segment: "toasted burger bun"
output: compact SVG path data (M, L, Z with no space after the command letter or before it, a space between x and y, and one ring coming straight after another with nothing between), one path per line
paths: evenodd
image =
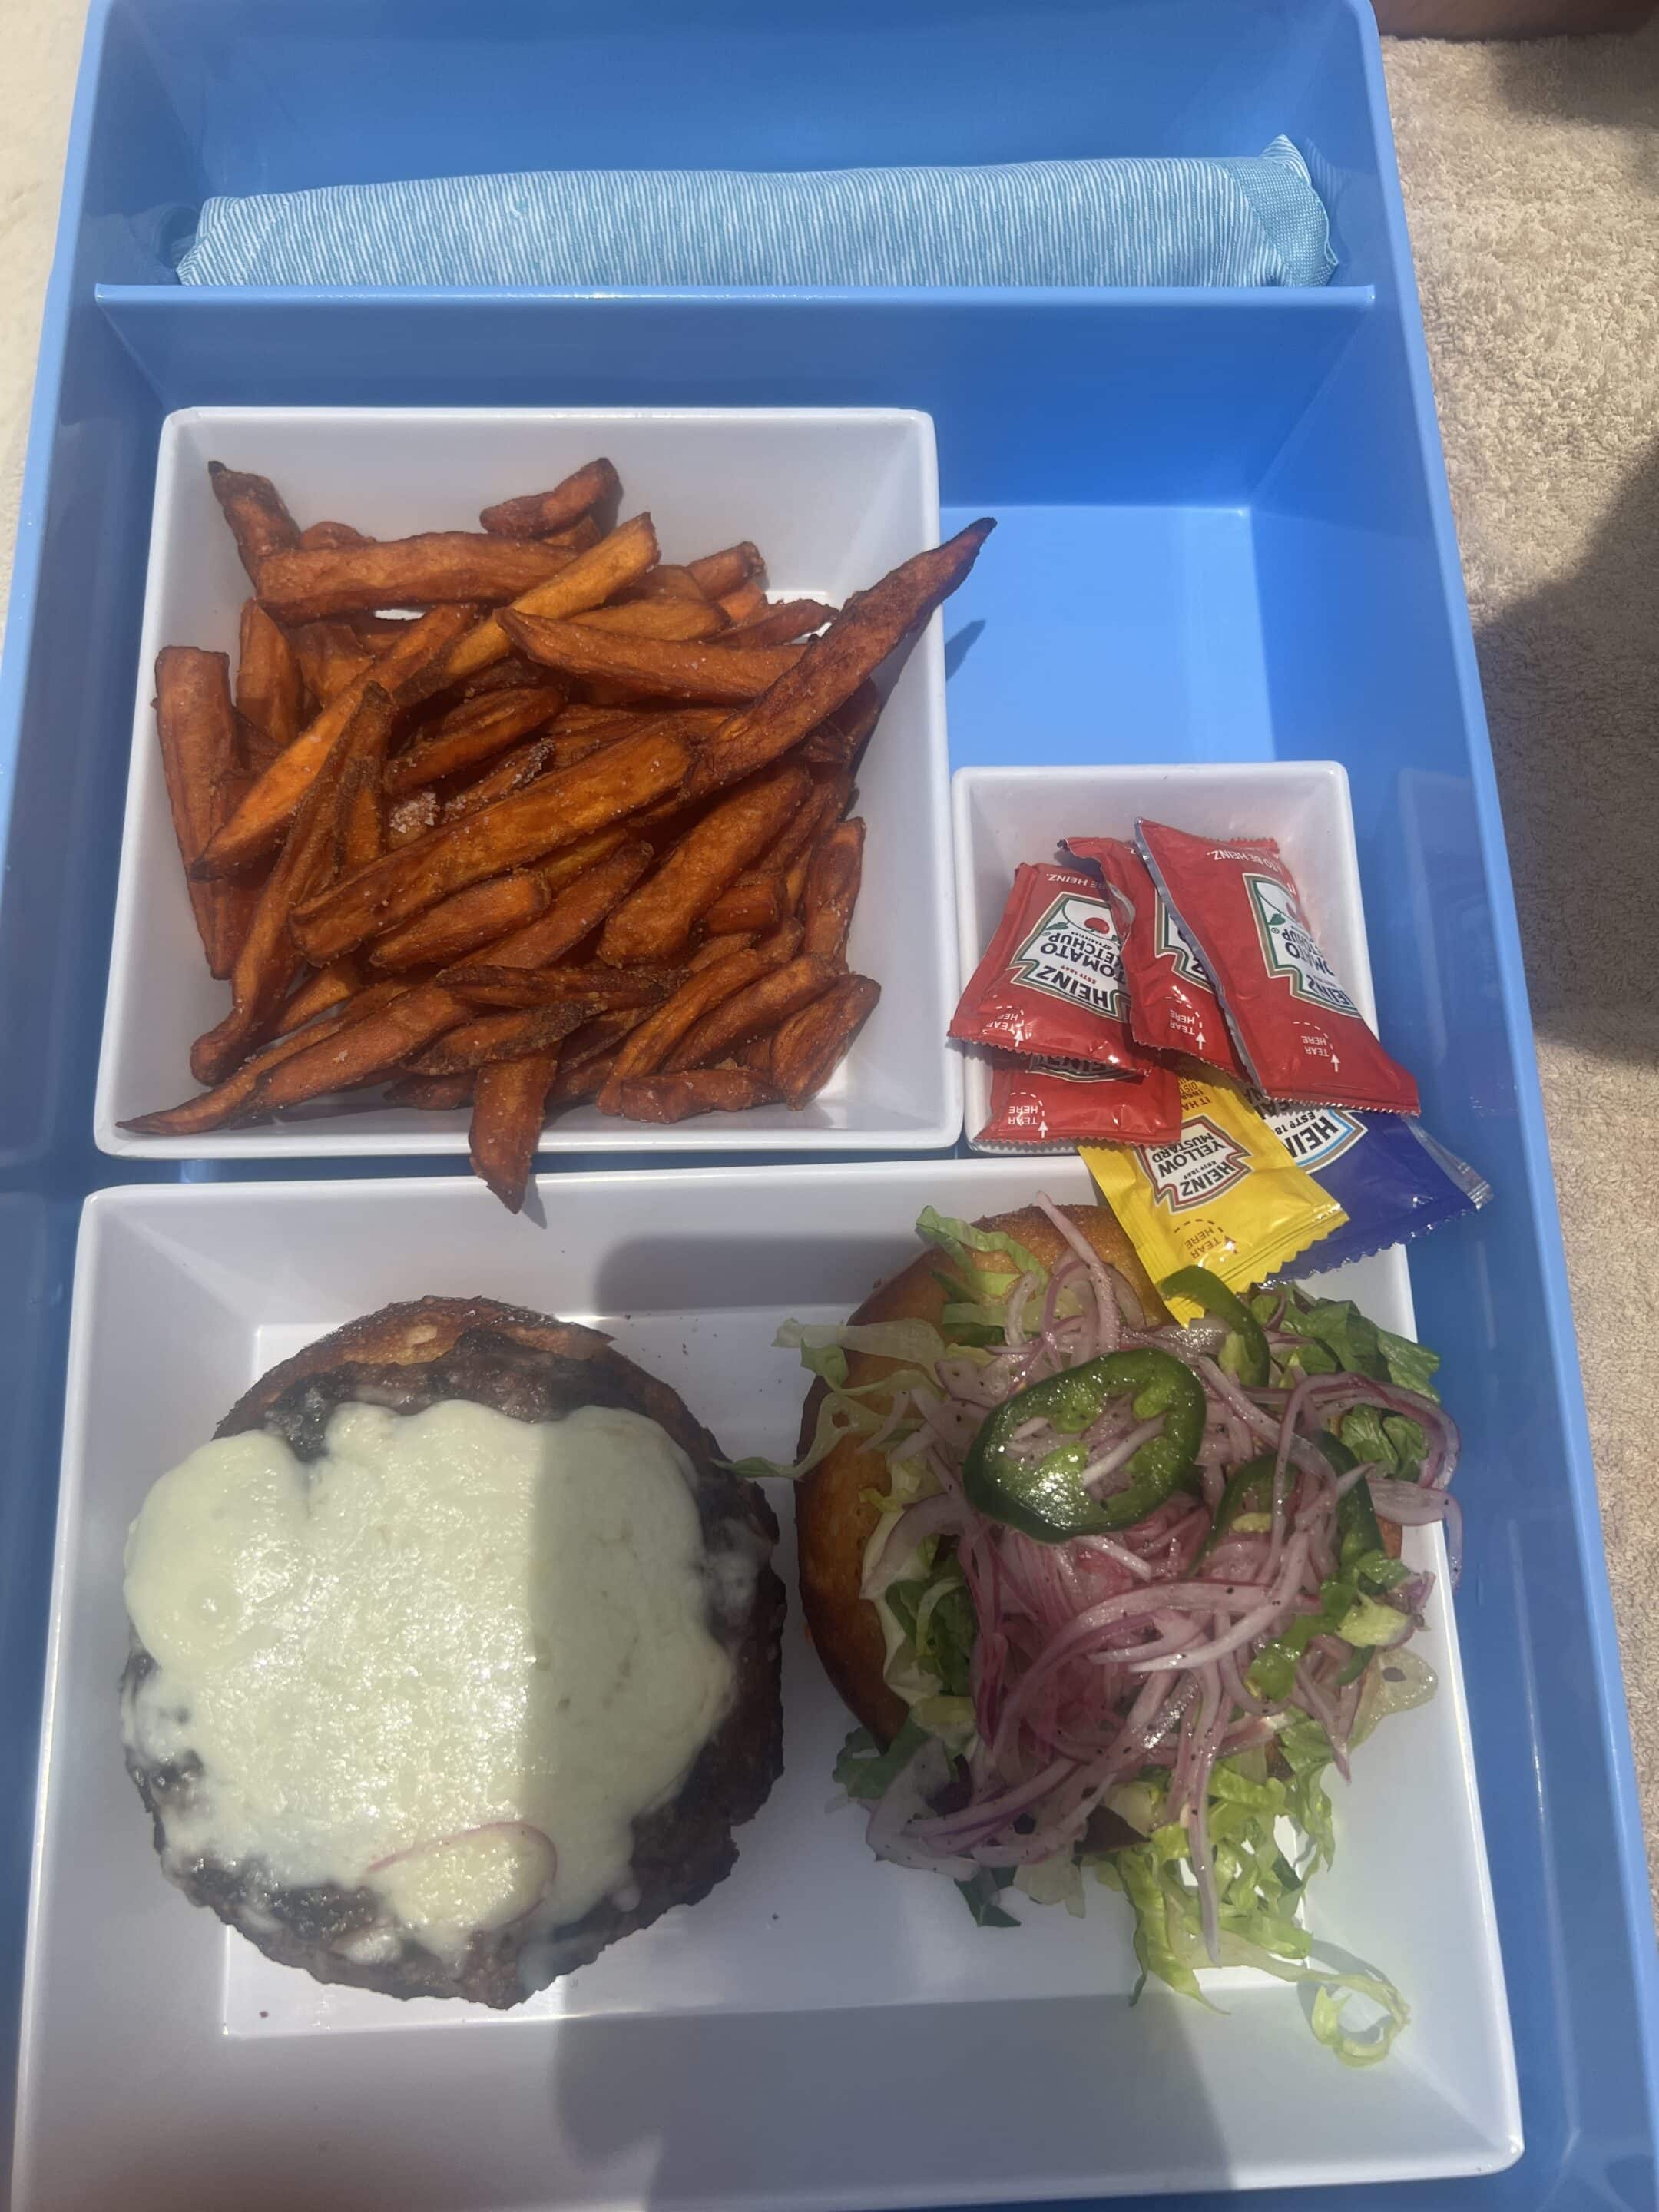
M886 1495L890 1485L884 1455L853 1437L842 1441L798 1486L798 1524L801 1598L809 1631L830 1680L860 1723L884 1746L897 1733L906 1716L906 1704L884 1680L885 1647L877 1609L860 1594L864 1554L878 1516L866 1492ZM948 1296L937 1278L939 1255L926 1249L904 1271L876 1288L850 1318L858 1324L917 1318L938 1323ZM1112 1212L1103 1205L1062 1207L1101 1255L1128 1280L1152 1318L1169 1318L1155 1288ZM981 1220L981 1230L1007 1232L1051 1267L1068 1249L1048 1217L1034 1206ZM892 1371L900 1363L866 1354L848 1354L849 1385L857 1388ZM816 1382L804 1408L800 1448L804 1451L814 1433L825 1385ZM975 1255L981 1272L1002 1272Z
M485 1299L428 1298L388 1307L325 1336L269 1372L237 1402L215 1432L223 1437L263 1428L281 1435L302 1462L321 1454L331 1416L344 1402L372 1404L410 1415L443 1401L468 1400L527 1422L556 1421L586 1406L624 1408L656 1422L690 1459L709 1575L709 1629L729 1652L734 1673L731 1702L672 1801L635 1819L630 1882L571 1923L526 1920L476 1932L459 1964L440 1958L411 1939L393 1956L362 1957L358 1939L379 1911L369 1889L276 1887L255 1859L231 1866L202 1856L182 1864L167 1850L168 1813L191 1789L189 1762L153 1765L128 1748L128 1765L150 1815L165 1869L193 1902L212 1910L277 1962L302 1967L320 1981L353 1984L393 1996L456 1996L507 2008L678 1904L694 1904L731 1871L738 1856L732 1829L756 1814L781 1769L780 1653L785 1594L768 1561L779 1529L758 1488L725 1470L715 1443L673 1390L618 1353L602 1333ZM155 1665L135 1633L122 1690L129 1700Z

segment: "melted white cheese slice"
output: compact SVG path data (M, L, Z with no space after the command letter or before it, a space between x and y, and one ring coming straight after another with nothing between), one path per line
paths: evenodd
M146 1762L199 1759L199 1787L166 1820L169 1854L266 1863L276 1886L370 1886L400 1925L441 1955L458 1955L472 1929L501 1925L534 1907L543 1924L568 1924L629 1881L633 1818L671 1799L720 1720L732 1691L732 1662L708 1628L710 1589L689 1462L658 1424L630 1411L589 1407L555 1423L524 1424L487 1407L448 1401L413 1416L345 1405L331 1417L323 1457L302 1464L279 1437L258 1431L209 1443L154 1485L127 1540L125 1595L136 1633L157 1665L128 1704L130 1747Z

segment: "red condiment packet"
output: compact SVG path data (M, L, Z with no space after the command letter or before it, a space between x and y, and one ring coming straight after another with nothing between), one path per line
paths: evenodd
M979 1145L1062 1150L1085 1141L1155 1145L1173 1141L1180 1132L1182 1112L1179 1080L1172 1069L1153 1064L1144 1078L1132 1077L1088 1061L1048 1057L1024 1060L1005 1056L995 1062L991 1080L990 1117L974 1139Z
M1122 941L1131 1032L1134 1041L1155 1049L1184 1054L1240 1081L1246 1080L1219 1002L1199 959L1173 918L1139 854L1127 841L1072 836L1062 843L1079 866L1098 868L1117 920Z
M1267 1098L1416 1115L1419 1091L1413 1077L1387 1054L1340 984L1311 931L1294 880L1273 839L1206 840L1144 819L1136 824L1137 842L1177 925L1190 940L1212 978L1249 1082Z
M1150 1060L1132 1041L1128 1023L1121 943L1110 907L1094 876L1051 865L1022 865L1000 924L957 1009L949 1033L959 1039L1024 1054L1079 1059L1133 1074L1144 1073Z

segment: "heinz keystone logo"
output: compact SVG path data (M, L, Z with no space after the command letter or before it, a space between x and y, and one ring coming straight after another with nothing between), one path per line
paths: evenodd
M1141 1156L1157 1202L1173 1212L1186 1211L1204 1204L1244 1179L1249 1171L1249 1154L1243 1146L1206 1114L1190 1116L1183 1124L1181 1138L1172 1144L1143 1150Z
M1157 956L1170 958L1178 978L1188 986L1213 996L1212 988L1207 974L1198 959L1187 936L1176 922L1161 891L1156 896L1154 917L1154 951Z
M1127 1010L1121 940L1108 906L1081 894L1066 893L1056 898L1019 947L1010 966L1010 981L1069 1004L1080 1004L1114 1018L1125 1018Z
M1332 1107L1264 1108L1264 1116L1297 1166L1310 1170L1326 1166L1340 1157L1365 1133L1362 1124L1353 1116Z
M1247 872L1243 878L1250 900L1268 973L1288 980L1293 995L1336 1012L1357 1018L1358 1010L1340 983L1312 933L1293 892L1271 876Z

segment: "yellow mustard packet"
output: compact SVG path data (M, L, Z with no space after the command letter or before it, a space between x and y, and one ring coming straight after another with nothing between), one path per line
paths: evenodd
M1189 1264L1201 1265L1237 1293L1258 1283L1348 1219L1344 1211L1295 1161L1263 1116L1231 1087L1183 1078L1180 1083L1182 1126L1177 1140L1160 1146L1081 1146L1080 1154L1155 1284ZM1192 1319L1200 1310L1193 1302L1176 1297L1169 1302L1180 1320Z

